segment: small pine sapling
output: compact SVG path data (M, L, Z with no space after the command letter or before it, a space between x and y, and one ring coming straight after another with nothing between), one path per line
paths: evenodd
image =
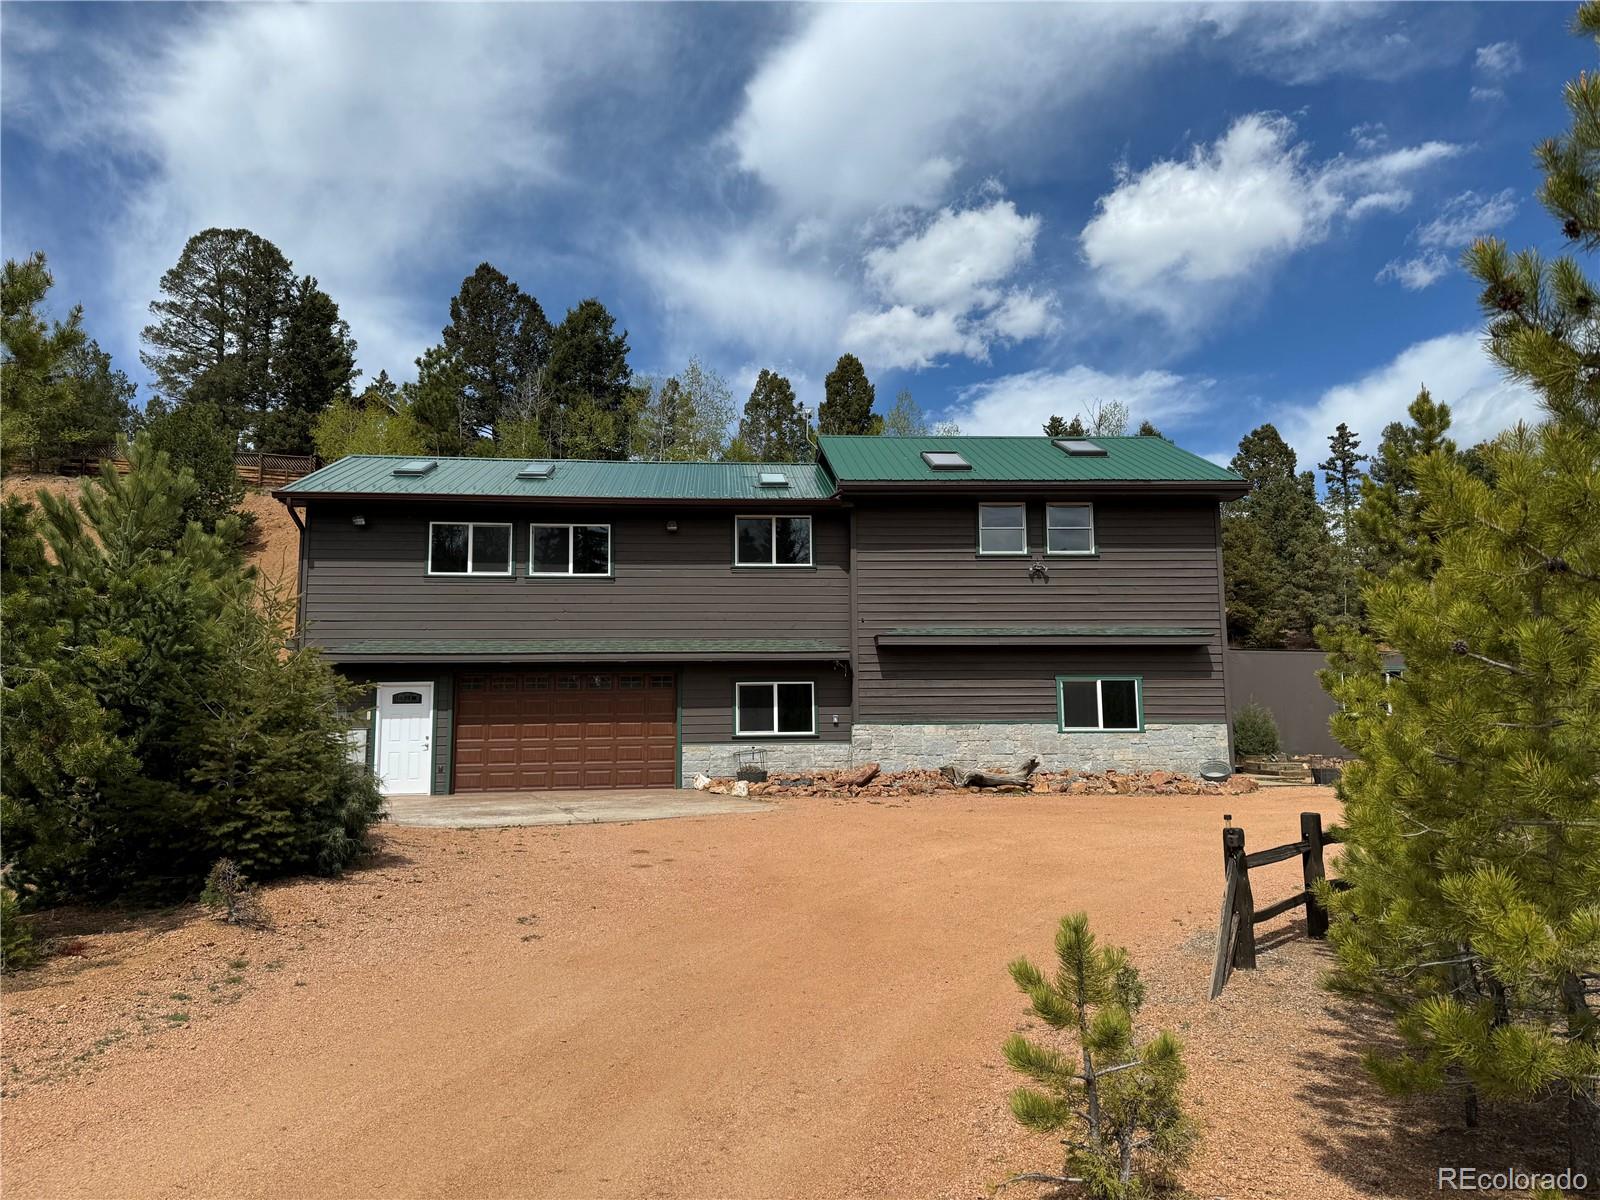
M1030 1001L1033 1013L1054 1030L1072 1032L1078 1043L1079 1057L1015 1034L1003 1046L1008 1063L1039 1086L1018 1088L1009 1099L1012 1112L1020 1123L1042 1133L1065 1133L1066 1159L1063 1174L1023 1173L1005 1182L1076 1183L1101 1200L1133 1200L1151 1193L1152 1180L1186 1161L1195 1140L1195 1128L1182 1109L1180 1089L1186 1073L1179 1041L1165 1030L1143 1045L1136 1044L1132 1019L1144 1000L1144 987L1124 948L1098 945L1084 912L1062 918L1055 939L1058 967L1052 979L1023 957L1009 964L1010 975Z
M1261 704L1252 701L1240 709L1234 719L1234 746L1237 753L1242 755L1267 756L1278 754L1281 747L1280 735L1271 711Z

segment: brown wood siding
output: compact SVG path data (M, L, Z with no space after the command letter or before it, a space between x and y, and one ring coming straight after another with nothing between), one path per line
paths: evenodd
M1146 721L1226 721L1219 621L1215 502L1171 498L1095 497L1096 557L1044 556L1045 501L1026 500L1029 554L1019 557L978 557L976 500L864 503L856 512L856 704L861 721L1055 720L1054 677L1061 674L1135 674L1144 675ZM1213 644L1203 648L1166 647L1009 649L878 649L874 636L896 627L941 624L999 625L1010 624L1140 624L1218 629ZM1049 567L1049 582L1030 582L1028 564L1037 556ZM996 494L994 501L1023 500Z
M848 523L842 511L813 514L813 568L733 568L733 511L701 512L665 502L646 511L578 508L497 510L491 506L409 505L403 511L375 505L317 504L308 514L303 612L305 637L315 645L371 638L781 637L831 639L844 646L848 637ZM427 570L429 520L513 522L513 575L509 577L429 576ZM611 524L613 576L605 579L529 578L529 526L534 521ZM367 525L358 529L350 519L359 512ZM677 533L666 532L667 520L677 521Z
M815 685L817 741L849 741L852 718L849 672L845 668L816 663L753 662L746 664L687 664L681 669L682 739L686 744L734 741L733 705L736 682L812 681ZM837 714L839 724L832 724Z

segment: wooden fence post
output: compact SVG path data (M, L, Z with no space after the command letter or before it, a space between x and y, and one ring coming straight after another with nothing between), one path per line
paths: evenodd
M1238 932L1233 955L1233 966L1242 969L1255 969L1257 965L1254 926L1254 907L1245 848L1245 833L1242 828L1230 826L1223 829L1224 860L1225 868L1232 867L1237 871L1238 885L1234 897L1234 908L1238 916ZM1231 862L1233 858L1238 860L1236 866Z
M1326 938L1330 916L1315 895L1314 885L1325 878L1322 823L1320 813L1304 812L1300 815L1301 827L1301 840L1305 848L1302 853L1303 877L1306 894L1307 934L1311 939Z

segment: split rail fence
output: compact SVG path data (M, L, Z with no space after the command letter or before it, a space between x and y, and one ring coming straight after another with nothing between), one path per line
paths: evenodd
M1232 826L1230 813L1224 815L1223 857L1226 880L1219 927L1219 937L1210 993L1212 1000L1220 995L1234 969L1255 969L1257 962L1256 925L1301 907L1305 908L1307 936L1319 940L1327 937L1328 913L1315 894L1315 884L1326 878L1324 848L1342 840L1337 833L1323 827L1320 813L1301 812L1301 840L1247 854L1244 828ZM1249 871L1297 857L1302 861L1303 890L1260 909L1255 908ZM1331 886L1342 887L1341 880L1330 880Z

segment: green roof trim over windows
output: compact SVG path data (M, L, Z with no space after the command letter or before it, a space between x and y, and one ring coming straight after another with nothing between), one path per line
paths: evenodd
M289 498L312 496L401 496L530 500L583 499L630 501L818 501L832 498L836 485L817 463L674 463L568 460L529 463L526 459L438 458L424 475L401 472L412 461L392 456L351 455L338 460L278 490L277 494ZM787 486L762 485L762 475L783 474Z
M1067 453L1048 437L925 436L919 437L823 436L818 439L823 459L847 492L850 484L941 481L948 487L984 482L1007 483L1134 482L1152 483L1241 484L1241 476L1156 436L1093 438L1091 453ZM971 469L954 471L930 465L924 455L957 451Z

